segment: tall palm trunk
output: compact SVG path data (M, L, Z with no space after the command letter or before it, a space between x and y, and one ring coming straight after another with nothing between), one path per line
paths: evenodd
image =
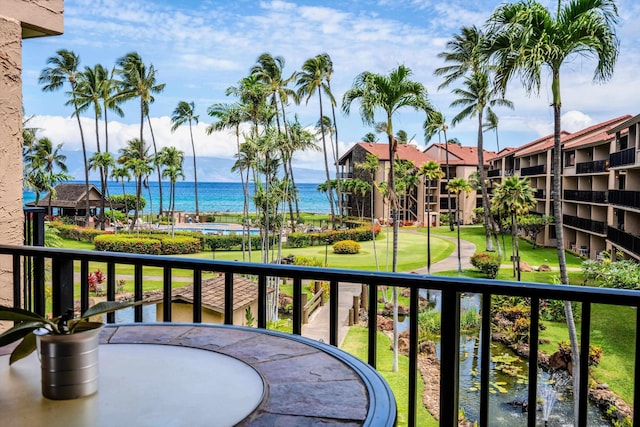
M489 197L488 196L486 181L486 172L484 166L483 134L482 130L483 117L483 108L479 109L478 116L478 136L477 140L478 162L478 166L480 178L480 184L482 196L483 215L486 246L486 251L491 252L495 251L491 236L490 211Z
M158 178L159 200L159 217L163 216L162 215L163 209L163 198L162 183L160 165L156 163L156 167ZM150 119L148 112L146 115L151 135L152 139L152 143L154 151L154 158L157 157L158 152L154 134Z
M198 185L196 159L195 147L192 130L191 121L189 121L189 128L192 148L193 158L194 177L195 195L195 208L196 218L198 221L200 220L199 213Z
M130 231L133 231L139 217L139 211L140 201L142 194L142 174L136 177L136 197L134 215L133 221L130 226ZM141 115L140 124L140 136L139 157L141 160L144 156L144 141L143 137L144 119L144 103L141 97L140 102L140 111Z
M340 226L342 226L342 217L344 213L342 192L341 185L341 181L339 169L339 146L338 133L336 119L335 108L332 102L331 104L333 124L334 128L335 140L335 144L334 157L336 173L336 188L338 197L338 201L339 219ZM330 92L330 85L329 90Z
M327 190L329 199L331 218L331 229L333 227L335 216L334 202L328 163L327 150L324 122L323 117L324 117L323 112L321 90L318 90L320 109L320 122L321 132L323 147L323 153L324 157L325 169L327 184Z
M389 153L390 169L388 183L389 181L389 194L391 198L391 217L393 221L392 256L392 272L397 272L398 237L399 233L398 208L398 201L395 189L395 155L394 138L392 132L391 119L389 115L387 127L389 146ZM392 368L393 372L398 372L398 296L397 287L394 286L392 290L393 308L393 342L394 354Z
M449 158L449 154L448 141L446 131L446 125L443 127L445 150L446 175L447 183L448 183L450 179ZM452 214L451 199L451 192L447 187L447 206L449 219L449 223L450 231L454 231L454 226L453 224L454 218Z
M425 181L428 182L427 191L427 217L426 221L427 225L427 274L431 274L430 268L431 266L431 257L430 238L431 216L430 201L431 203L431 180L425 177Z
M85 195L86 193L85 202L85 227L89 227L90 223L89 219L90 215L89 187L89 171L87 154L86 145L85 141L84 134L77 106L77 102L75 94L76 89L76 85L75 81L71 81L72 90L73 96L72 96L75 113L80 133L82 150L83 154L83 159L85 179Z
M556 236L556 245L560 272L561 284L569 284L564 243L562 215L561 182L562 177L561 164L562 151L561 134L561 112L560 81L559 70L553 70L552 87L553 97L554 101L552 106L554 111L554 140L553 165L553 180L552 191L553 195ZM564 301L565 314L572 353L572 371L574 390L579 390L580 377L579 350L577 335L574 318L570 301ZM574 413L578 415L579 402L579 398L574 399ZM577 424L577 415L575 418Z

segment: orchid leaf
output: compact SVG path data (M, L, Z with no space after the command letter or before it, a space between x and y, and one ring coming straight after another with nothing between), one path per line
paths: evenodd
M45 326L45 323L41 321L35 321L33 322L23 322L16 325L10 329L6 331L0 335L0 347L7 345L20 339L26 336L36 329L40 328Z
M34 351L36 350L36 335L32 333L26 335L20 344L15 348L10 357L9 365L30 355Z
M0 306L0 320L17 321L44 321L45 319L44 317L34 313L30 311L19 308L4 306Z

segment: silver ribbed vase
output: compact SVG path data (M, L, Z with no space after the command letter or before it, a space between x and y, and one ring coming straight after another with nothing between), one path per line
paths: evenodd
M95 322L95 328L67 335L36 334L42 374L42 393L46 398L59 400L80 398L96 393L98 389L98 353L99 335L103 325Z

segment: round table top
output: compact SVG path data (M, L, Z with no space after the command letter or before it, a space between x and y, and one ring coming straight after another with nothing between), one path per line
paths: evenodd
M264 398L265 387L261 376L251 367L235 358L214 352L184 347L149 344L122 344L118 345L102 345L99 350L99 393L82 398L61 401L44 398L41 394L40 377L40 364L35 353L9 367L8 356L0 356L0 383L12 393L0 393L0 407L4 415L11 413L13 426L109 426L120 425L149 426L212 425L229 426L236 425L252 413Z
M101 333L99 390L96 395L72 401L54 401L43 398L40 393L39 381L38 362L35 355L30 356L35 367L19 367L25 359L8 368L8 356L0 358L0 384L9 376L33 390L19 407L11 399L15 386L0 388L0 411L4 417L11 414L13 427L37 425L27 422L32 407L43 405L55 408L78 405L74 410L65 410L72 415L57 424L57 416L47 418L47 426L99 425L157 426L220 426L309 425L314 424L350 426L393 426L396 420L395 400L388 385L373 368L356 358L332 346L298 336L261 329L222 325L200 324L158 323L148 324L109 325ZM0 355L9 353L9 348L0 348ZM92 420L78 423L73 420Z

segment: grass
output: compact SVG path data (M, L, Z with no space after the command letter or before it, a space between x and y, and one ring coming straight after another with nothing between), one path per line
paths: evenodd
M551 248L547 247L538 247L532 250L532 245L528 240L520 239L519 243L520 255L521 260L532 266L538 266L542 264L546 264L556 269L558 268L557 255L557 251L555 247ZM485 252L486 243L483 225L481 226L465 226L461 227L461 239L469 241L476 245L476 253ZM579 268L584 260L566 250L567 267L572 268ZM511 254L512 247L510 235L506 235L504 239L505 247L502 252L506 254L503 266L510 265L509 258ZM432 229L432 233L437 236L457 237L457 231L451 232L448 227L438 227ZM499 235L501 247L502 245L502 239ZM427 231L419 229L422 233Z
M378 261L378 269L376 263L372 241L360 242L361 246L360 253L356 255L334 254L330 246L316 246L301 248L283 248L283 256L294 255L318 259L323 265L326 254L328 267L335 268L345 268L358 270L383 271L391 271L391 262L392 246L391 229L385 230L385 232L380 234L375 242ZM408 230L401 230L398 240L398 262L397 271L410 271L422 268L426 265L426 235ZM432 236L431 243L431 251L432 263L442 260L449 256L455 250L455 244L446 239L442 239ZM198 254L182 256L203 259L212 259L229 261L242 260L242 253L238 251L216 251L214 255L210 250ZM252 251L252 261L260 260L261 251Z
M376 369L384 378L391 388L395 397L398 410L398 426L406 426L408 419L407 415L408 409L408 369L409 361L407 357L400 355L398 362L398 372L392 372L393 357L393 353L390 348L391 341L383 332L378 332L377 340L376 365ZM350 328L344 342L342 349L367 362L367 350L368 346L367 333L367 329L359 326L355 326ZM423 405L419 404L417 412L417 425L428 427L439 425ZM424 383L419 375L417 393L420 403L424 387Z

